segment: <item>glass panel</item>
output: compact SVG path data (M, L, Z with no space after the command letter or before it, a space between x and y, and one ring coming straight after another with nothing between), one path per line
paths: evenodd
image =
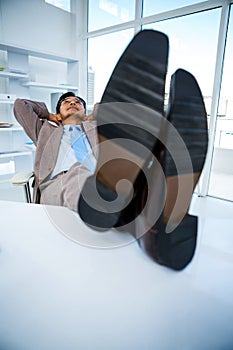
M158 0L157 1L153 0L144 0L143 3L143 17L160 13L166 11L172 10L178 8L202 2L202 0L175 0L177 1L172 0L168 0L164 1Z
M132 38L134 34L133 29L118 32L89 39L88 42L88 105L92 106L94 102L95 103L100 101L101 97L112 72L118 60L126 47Z
M232 63L233 61L233 9L231 9L230 23L229 25L225 56L223 73L220 98L219 103L216 130L214 153L212 163L212 167L210 180L209 195L233 201L233 124L233 91L232 87L233 67Z
M166 90L167 94L169 90L170 75L174 73L176 69L181 68L185 69L192 73L196 78L202 91L205 100L208 116L210 113L211 97L213 85L218 34L220 19L220 9L214 9L216 10L207 11L152 24L142 27L145 29L153 29L161 31L168 35L169 39L169 52L168 75Z
M124 0L114 0L116 1L108 0L89 0L88 7L88 31L91 31L110 26L126 22L134 19L135 13L135 0L128 0L127 2Z
M45 0L45 2L57 7L69 12L70 12L70 0Z

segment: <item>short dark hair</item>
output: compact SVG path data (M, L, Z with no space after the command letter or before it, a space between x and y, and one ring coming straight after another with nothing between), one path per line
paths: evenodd
M56 113L58 114L60 112L60 108L62 101L66 99L68 97L72 97L70 96L78 98L82 103L85 111L86 113L86 104L85 100L84 100L80 97L75 95L75 93L71 92L67 92L60 96L60 97L57 103L56 108Z

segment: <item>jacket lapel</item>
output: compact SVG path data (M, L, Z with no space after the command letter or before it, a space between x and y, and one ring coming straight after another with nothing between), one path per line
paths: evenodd
M35 172L39 179L43 180L47 177L54 167L55 166L63 131L63 126L55 127L45 122L44 126L41 128L39 141L37 145L37 149L35 161Z
M95 121L87 121L82 123L84 130L85 131L92 148L93 152L96 158L98 155L98 142L97 129L97 125Z

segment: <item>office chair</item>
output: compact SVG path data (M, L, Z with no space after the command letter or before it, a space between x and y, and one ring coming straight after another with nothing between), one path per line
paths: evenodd
M20 186L24 186L25 196L26 194L26 199L27 203L32 203L31 191L30 186L30 180L35 177L33 171L28 171L30 172L23 172L17 173L12 177L11 182L14 185Z

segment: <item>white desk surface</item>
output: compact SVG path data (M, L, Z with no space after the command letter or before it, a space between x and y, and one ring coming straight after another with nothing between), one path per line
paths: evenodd
M0 201L1 224L0 241L0 350L169 350L209 350L233 350L233 219L213 214L207 217L203 208L199 223L198 247L192 263L183 271L175 272L152 262L132 239L130 235L122 236L117 232L100 233L89 230L75 214L65 208L47 207L29 204Z

